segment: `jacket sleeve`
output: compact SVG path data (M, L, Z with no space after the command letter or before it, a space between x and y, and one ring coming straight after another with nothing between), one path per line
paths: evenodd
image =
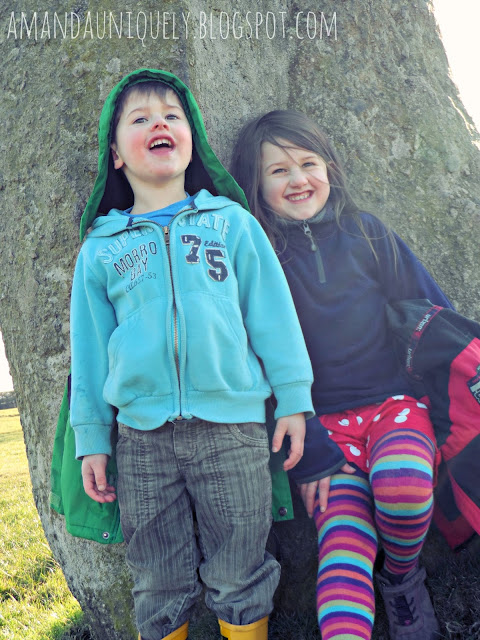
M311 389L313 374L302 332L288 285L281 266L269 241L263 230L254 217L249 214L245 217L244 231L240 235L235 252L235 268L238 282L240 306L248 336L253 349L262 362L277 402L275 418L302 412L306 412L309 418L313 413Z
M433 304L448 308L453 308L452 304L441 288L424 266L420 260L400 237L393 232L390 236L384 226L379 220L369 216L370 220L375 220L373 231L367 230L371 234L373 244L378 257L379 279L383 286L389 303L401 300L428 298Z
M116 326L115 312L107 297L105 285L93 271L82 249L78 258L73 281L71 305L71 351L72 389L70 414L71 424L75 432L77 458L85 455L103 453L111 455L111 430L115 419L114 408L103 400L103 390L108 374L108 344L110 337Z
M329 436L327 430L318 417L314 417L306 421L306 434L304 444L304 452L303 456L296 466L288 472L289 477L297 484L303 484L315 481L331 475L339 470L347 461L341 449Z

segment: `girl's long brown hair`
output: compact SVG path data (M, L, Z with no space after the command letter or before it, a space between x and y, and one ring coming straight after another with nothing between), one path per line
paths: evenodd
M342 163L332 143L316 123L303 113L290 110L275 110L249 121L241 130L233 150L231 165L231 173L244 191L253 214L259 221L277 252L283 250L285 241L277 215L267 204L261 195L261 150L263 142L268 142L281 148L296 147L309 150L319 155L326 162L330 187L329 203L333 206L338 226L342 228L341 215L350 215L355 218L361 234L368 242L376 258L376 253L359 215L359 210L348 190L346 176Z

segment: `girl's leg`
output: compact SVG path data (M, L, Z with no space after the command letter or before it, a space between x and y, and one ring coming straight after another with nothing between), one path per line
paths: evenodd
M314 517L318 532L319 550L319 564L317 586L317 608L319 625L323 640L370 640L375 612L373 581L373 567L377 550L377 540L373 519L372 497L367 475L359 470L354 475L339 473L332 476L327 510L323 514L319 511L318 498L315 506Z
M410 429L399 429L382 436L372 447L370 458L370 480L375 502L375 522L385 553L385 571L396 576L404 576L416 566L432 518L433 506L433 480L434 448L430 440L423 433Z
M434 447L430 439L421 432L413 429L390 431L372 445L370 461L370 480L374 496L376 526L385 551L385 566L378 576L378 584L383 597L388 618L391 640L432 640L438 637L439 626L424 582L426 575L424 570L418 566L418 559L432 518L433 494Z

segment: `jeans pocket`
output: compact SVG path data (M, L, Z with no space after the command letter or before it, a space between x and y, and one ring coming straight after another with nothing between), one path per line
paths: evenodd
M118 434L119 438L122 437L128 437L129 434L132 430L132 428L124 424L125 423L118 422Z
M230 424L228 426L231 435L243 444L253 446L264 447L268 442L268 438L265 424L254 422Z

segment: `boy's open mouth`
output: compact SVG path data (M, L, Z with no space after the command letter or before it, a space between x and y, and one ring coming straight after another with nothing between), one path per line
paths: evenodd
M150 150L159 149L172 149L174 146L171 140L166 138L158 138L151 143L149 147Z

